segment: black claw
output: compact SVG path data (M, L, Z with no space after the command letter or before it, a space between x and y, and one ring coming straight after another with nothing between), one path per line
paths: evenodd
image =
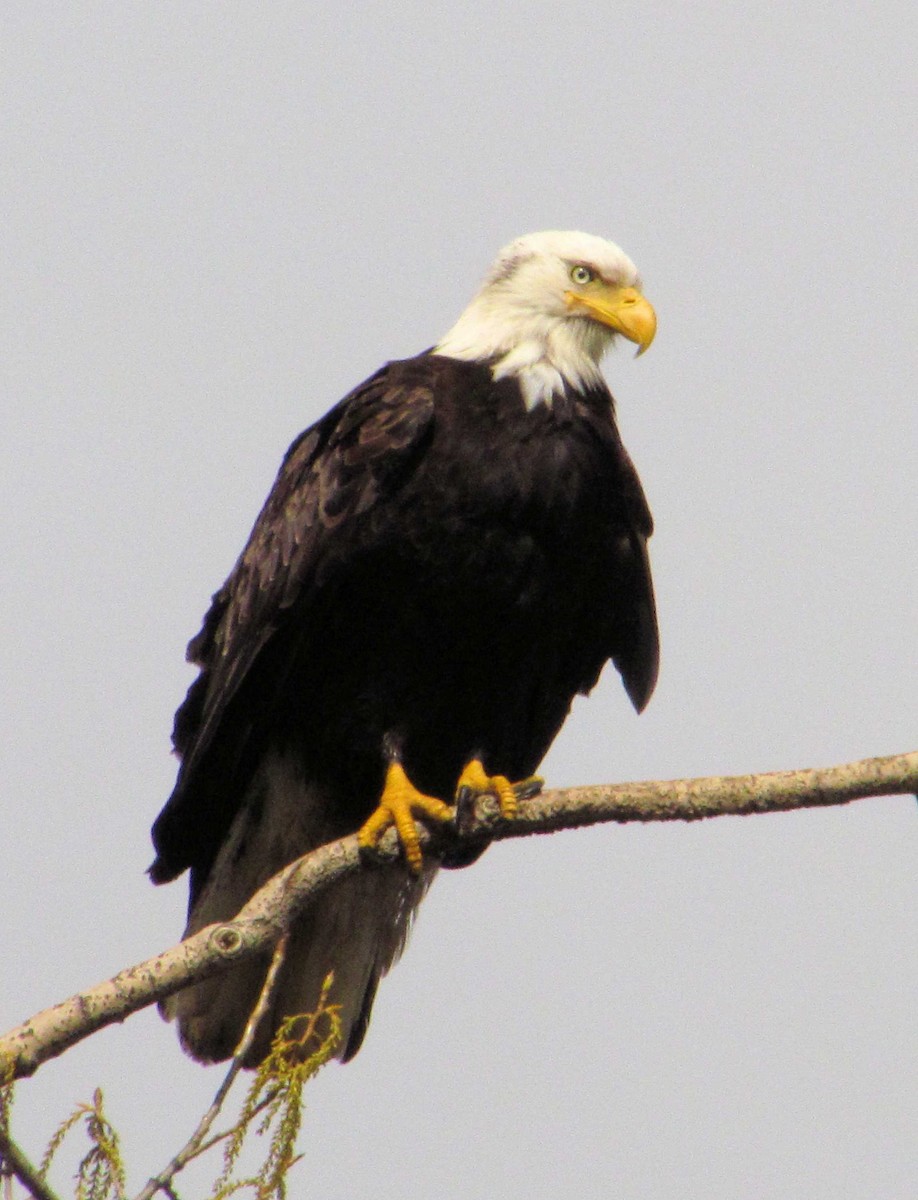
M475 862L490 844L490 839L485 836L480 843L453 848L449 844L449 831L447 827L440 827L439 836L445 839L446 844L440 852L440 863L446 869L462 868ZM458 836L465 836L474 825L477 815L477 804L479 793L465 784L457 789L455 797L455 810L452 826ZM514 792L518 800L527 800L539 794L543 787L543 782L538 776L514 783Z
M518 800L526 800L531 799L542 792L544 785L544 781L539 778L533 778L515 784L514 789L516 796Z
M377 842L368 845L358 844L358 850L359 856L362 860L373 863L383 863L388 862L387 856L383 855Z
M476 794L469 786L464 785L458 789L455 800L455 814L453 823L456 829L460 834L465 833L474 821L476 813Z

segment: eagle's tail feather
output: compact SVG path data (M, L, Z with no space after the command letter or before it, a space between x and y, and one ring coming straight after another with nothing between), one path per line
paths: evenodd
M328 1003L341 1005L342 1041L335 1055L345 1061L356 1054L365 1033L378 981L402 951L414 912L433 877L434 868L425 867L421 876L410 875L400 864L362 872L329 886L294 923L269 1016L262 1022L247 1058L247 1065L255 1065L265 1056L279 1024L286 1016L315 1011L327 973L335 975ZM285 756L269 755L254 781L189 918L186 937L212 923L231 920L257 888L294 859L331 839L321 814L328 811L329 798L303 780L298 770ZM215 1063L233 1055L264 982L269 959L259 958L183 990L162 1002L161 1011L167 1019L177 1019L183 1047L198 1060Z

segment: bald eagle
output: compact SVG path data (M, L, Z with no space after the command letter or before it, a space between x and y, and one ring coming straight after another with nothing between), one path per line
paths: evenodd
M504 816L513 819L517 782L532 775L561 727L575 695L591 691L608 659L616 665L634 707L643 709L655 687L659 639L646 545L653 523L639 480L617 430L614 405L597 364L618 334L647 349L657 323L630 258L607 240L576 232L545 232L520 238L501 251L472 302L433 350L382 367L293 442L239 560L213 602L187 654L200 671L176 715L173 738L180 766L174 791L154 824L152 879L159 884L191 870L187 934L232 918L266 879L308 850L356 830L364 847L395 823L407 862L358 873L325 891L296 921L273 1002L248 1055L250 1065L262 1060L284 1015L314 1010L325 975L332 969L344 1034L337 1056L347 1062L362 1045L378 982L403 949L410 921L439 864L421 855L414 819L449 820L458 785L498 795ZM266 975L266 959L187 988L163 1002L164 1016L177 1019L183 1047L201 1061L217 1061L232 1055Z

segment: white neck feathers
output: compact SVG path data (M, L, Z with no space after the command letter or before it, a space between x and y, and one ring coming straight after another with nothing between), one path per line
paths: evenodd
M486 288L476 297L434 349L434 353L469 361L491 362L492 377L496 380L511 377L518 378L527 408L543 403L550 404L555 395L563 394L566 385L578 391L601 382L598 362L612 334L594 323L562 315L549 315L506 303L506 297Z

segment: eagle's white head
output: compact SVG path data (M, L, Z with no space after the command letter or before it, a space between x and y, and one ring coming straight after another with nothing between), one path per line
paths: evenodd
M617 334L639 344L639 355L651 345L656 329L656 316L650 303L644 298L636 266L617 245L601 238L576 231L548 231L520 237L502 249L489 271L480 290L454 326L435 347L434 353L466 360L491 361L493 378L517 377L528 407L550 400L568 384L578 389L600 382L599 361Z

